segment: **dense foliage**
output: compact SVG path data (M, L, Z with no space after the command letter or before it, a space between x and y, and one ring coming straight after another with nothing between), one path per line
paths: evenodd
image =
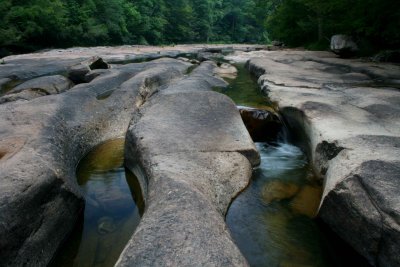
M372 46L385 47L399 47L400 33L400 10L398 0L0 0L0 47L3 51L7 50L20 52L49 47L89 46L98 45L138 44L208 43L213 42L236 43L265 43L272 39L278 39L289 45L302 45L316 43L325 44L333 33L348 33Z
M400 4L399 0L273 0L267 1L272 9L270 9L271 15L265 17L264 24L272 36L294 46L309 44L320 45L326 45L332 35L340 33L353 36L363 49L400 48Z

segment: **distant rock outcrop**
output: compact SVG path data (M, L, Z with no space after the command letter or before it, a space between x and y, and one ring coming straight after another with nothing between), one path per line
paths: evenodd
M342 57L350 57L356 55L359 49L358 48L357 44L356 44L351 36L339 34L340 35L335 35L331 37L330 48L335 54L337 54Z

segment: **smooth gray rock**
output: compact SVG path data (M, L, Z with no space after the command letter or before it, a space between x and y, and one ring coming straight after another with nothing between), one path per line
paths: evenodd
M214 63L204 62L188 76L170 85L151 97L142 106L132 121L128 131L125 147L126 165L133 171L137 170L137 165L141 165L147 177L140 180L145 193L147 208L143 218L116 265L123 266L243 266L248 265L231 238L224 221L224 216L231 200L247 186L252 172L251 166L259 164L259 155L243 123L234 103L226 96L210 91L217 78L212 75L217 67ZM206 81L199 87L189 85L196 84L201 78Z
M338 59L331 54L324 52L290 51L279 52L239 53L236 58L258 56L249 61L248 68L259 77L259 83L272 100L277 103L290 128L300 136L303 132L309 141L300 145L308 149L316 170L324 180L324 190L319 215L327 224L371 263L376 266L396 266L400 264L398 254L393 251L399 251L400 215L398 196L400 186L399 169L400 147L400 91L395 87L400 77L400 67L395 65Z
M52 94L56 94L64 92L71 88L73 84L69 79L63 76L59 75L55 75L53 76L45 76L33 79L23 83L17 86L10 91L9 94L16 93L26 90L40 90L49 95Z
M56 49L44 51L36 53L9 56L2 59L5 64L0 64L0 78L11 78L15 80L25 80L35 78L40 76L67 73L71 67L94 57L99 57L110 64L115 63L135 63L158 59L164 57L175 57L193 55L203 51L231 51L235 50L248 51L267 49L267 46L253 45L209 45L199 44L197 45L187 45L165 46L162 47L150 46L131 45L111 47L92 47L88 48L78 47L66 49Z
M130 130L137 140L135 141L140 153L150 158L156 155L162 154L166 151L175 153L185 151L189 152L193 151L214 152L239 152L248 157L254 167L258 165L260 160L258 153L243 123L234 103L227 96L211 91L188 91L190 92L158 95L151 99L147 105L142 109L140 119L134 122L132 130Z
M172 243L171 250L166 242L162 252L150 244L143 244L143 248L153 249L151 255L163 255L174 263L216 265L247 265L246 261L235 246L226 228L223 215L232 198L246 186L251 174L251 164L258 164L259 157L234 105L227 97L208 91L214 86L226 86L225 82L213 72L218 67L210 62L205 62L193 70L191 63L171 59L160 59L149 62L115 65L104 71L91 71L83 76L88 83L78 84L68 91L33 99L27 95L26 100L0 104L0 230L0 257L2 266L46 266L62 242L72 229L83 206L84 199L75 180L75 169L79 161L90 149L104 141L124 136L133 117L138 121L142 115L158 124L160 118L146 116L145 110L157 112L152 106L157 106L156 98L169 99L172 104L157 107L170 113L157 115L166 119L156 127L174 127L180 125L168 124L166 117L175 113L176 122L189 129L180 133L173 129L168 132L159 131L158 135L164 138L171 133L169 143L172 149L169 154L155 148L154 143L151 148L156 154L144 153L134 157L144 164L147 159L156 160L161 168L149 164L145 170L150 183L159 180L153 178L159 175L167 178L153 187L140 178L145 193L153 194L158 187L176 189L178 194L165 203L158 203L147 197L149 221L156 221L170 231L169 236L177 230L182 232ZM98 56L109 62L127 61L146 55L149 59L165 55L174 56L198 52L213 46L200 45L163 48L126 46L122 47L75 48L7 57L0 67L0 77L19 82L43 76L67 74L72 67ZM183 208L176 213L176 222L183 220L181 224L172 224L161 217L152 217L154 213L163 212L166 205L176 211L175 203ZM197 137L206 130L193 126L194 122L209 128L208 138L204 138L196 145ZM130 264L134 261L129 258L133 253L128 246L121 258L121 264ZM157 258L147 258L145 249L139 249L141 262L162 262ZM190 243L199 250L199 255L188 246L185 252L180 245ZM149 131L148 137L159 143L163 140ZM257 46L235 46L241 50L254 50ZM193 139L192 148L185 145L185 138ZM168 196L164 193L154 195L158 200ZM149 235L137 235L138 239L148 240ZM153 226L142 224L144 233ZM189 243L181 243L183 237L190 237ZM32 94L31 90L24 90L17 94ZM185 202L188 198L179 199L181 194L194 201ZM153 167L154 177L147 172ZM149 125L141 124L143 128L152 129ZM194 120L184 116L186 111ZM185 96L180 103L178 95ZM214 46L221 50L227 46ZM214 122L205 123L210 117ZM163 235L161 227L158 237Z
M141 90L147 86L164 86L172 80L182 76L190 64L171 59L163 61L139 64L112 71L89 84L78 85L76 89L57 95L50 95L24 102L14 102L0 105L0 169L0 256L2 266L46 266L51 259L61 243L73 228L79 213L83 206L83 199L75 179L75 169L80 159L94 146L106 140L122 137L125 133L132 115L137 109L136 102L138 98L142 99ZM106 97L98 99L105 92L110 92Z
M330 49L336 54L337 54L342 57L347 57L355 55L358 51L358 47L356 43L353 40L351 36L349 36L340 34L338 35L333 35L331 38L330 45Z
M83 83L87 81L86 75L89 74L92 70L101 69L108 69L111 67L101 58L96 56L83 61L76 65L70 67L68 71L68 77L75 83Z
M147 208L142 220L121 256L116 266L248 266L246 261L232 240L224 221L224 215L232 198L246 186L251 175L252 171L249 161L238 153L208 152L185 152L161 155L153 157L144 167L147 171L149 176L149 185L147 200Z
M29 100L48 95L44 92L39 90L26 90L18 93L10 94L0 97L0 104L21 100Z

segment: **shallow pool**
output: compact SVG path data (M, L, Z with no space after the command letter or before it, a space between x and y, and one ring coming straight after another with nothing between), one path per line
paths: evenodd
M246 258L252 266L328 266L328 256L324 248L325 241L318 226L313 219L316 215L322 192L321 183L312 175L312 171L305 156L301 150L295 146L285 143L270 145L263 143L257 143L257 147L261 155L261 165L254 172L250 186L233 201L227 213L226 220L235 241Z
M71 236L60 250L51 265L56 266L100 266L104 267L113 266L139 223L144 209L143 199L138 182L135 176L123 167L124 155L124 139L117 139L101 144L91 151L86 157L82 159L77 169L77 180L84 194L86 202L84 212Z

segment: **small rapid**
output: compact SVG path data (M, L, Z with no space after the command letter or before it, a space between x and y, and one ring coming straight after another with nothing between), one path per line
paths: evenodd
M304 134L293 132L279 113L275 113L280 119L281 127L279 132L275 135L270 133L275 131L276 127L272 124L266 125L265 136L276 136L272 140L268 138L260 138L268 141L255 143L261 158L261 164L253 170L253 175L248 187L232 201L226 215L226 222L235 242L251 266L286 267L310 267L369 266L364 259L342 240L317 217L323 189L322 180L316 176L305 151L300 148L307 147ZM229 84L227 88L214 89L231 97L238 106L246 105L249 109L253 108L270 112L274 112L274 104L261 92L256 80L247 70L244 65L236 65L239 74L235 80L228 80ZM293 144L290 140L295 140L300 147Z

